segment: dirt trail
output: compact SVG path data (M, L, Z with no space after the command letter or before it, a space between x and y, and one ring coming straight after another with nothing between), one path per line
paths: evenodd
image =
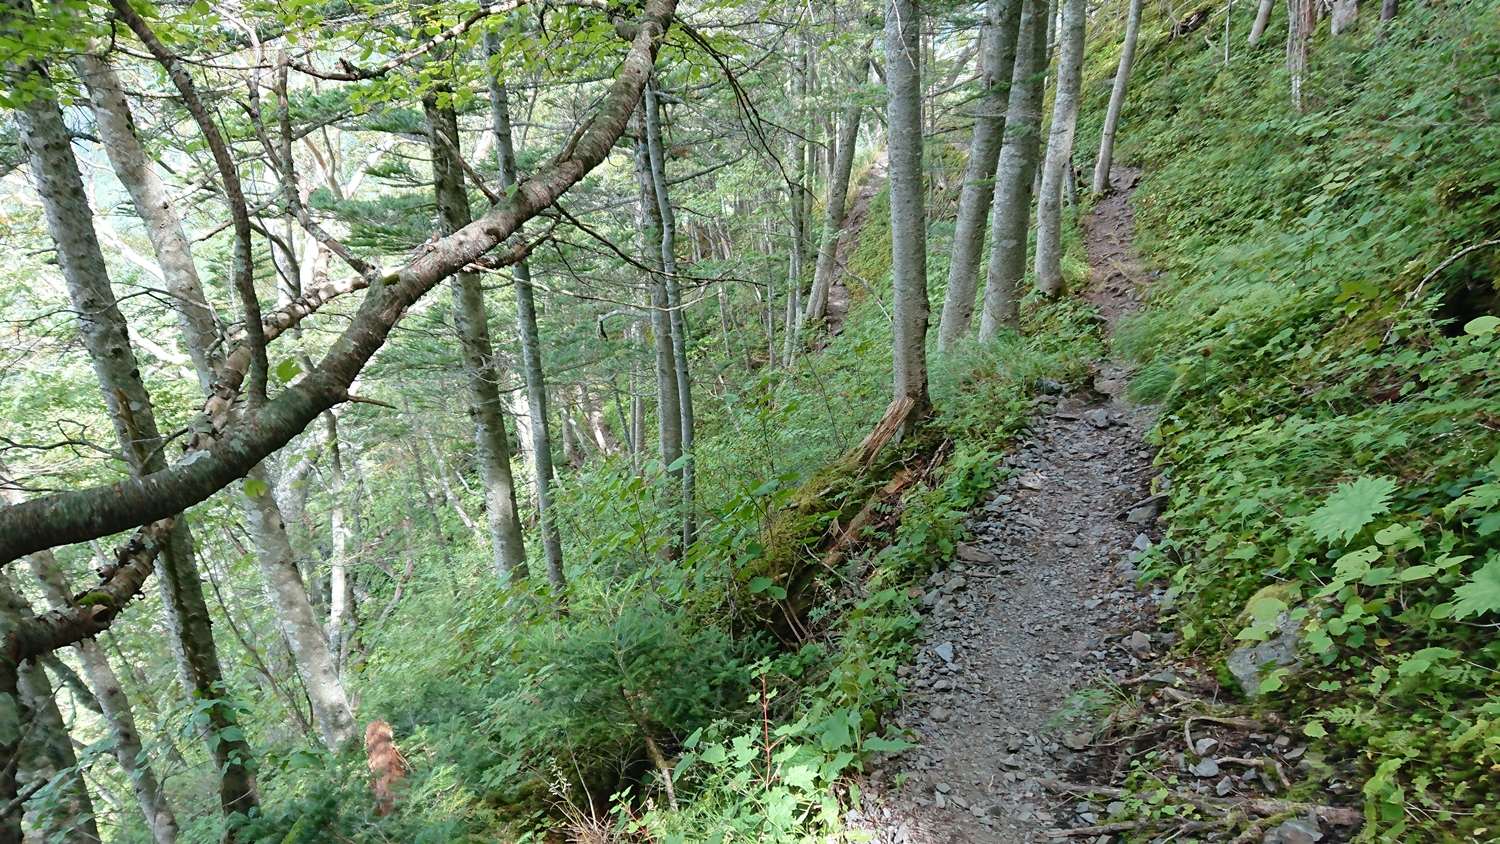
M1129 375L1106 360L1098 365L1092 388L1042 397L1018 449L1004 461L1014 474L969 519L974 538L948 570L935 573L924 586L925 631L914 665L901 669L910 689L897 722L916 731L922 746L892 759L868 773L862 806L849 814L851 826L868 830L876 842L1051 842L1045 830L1093 822L1093 817L1059 817L1060 802L1043 790L1036 779L1058 779L1086 763L1079 753L1090 737L1071 728L1065 712L1070 695L1105 681L1131 678L1157 642L1152 635L1153 597L1134 585L1134 554L1155 536L1156 502L1150 499L1151 453L1141 442L1151 422L1150 410L1131 407L1121 399ZM1088 297L1110 323L1139 306L1134 285L1143 275L1128 252L1132 221L1128 195L1137 173L1118 172L1113 196L1100 203L1086 222L1092 282Z

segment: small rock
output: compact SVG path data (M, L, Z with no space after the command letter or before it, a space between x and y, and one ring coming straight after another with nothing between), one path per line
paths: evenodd
M1219 741L1213 738L1205 737L1197 740L1194 744L1194 750L1200 756L1206 756L1210 750L1219 744Z
M1289 750L1284 754L1285 758L1289 760L1295 760L1301 757L1306 751L1306 747L1296 747Z
M1140 533L1134 541L1132 546L1135 550L1143 552L1150 549L1153 543L1145 533Z
M1082 750L1089 746L1091 738L1090 734L1083 732L1066 734L1061 741L1067 747L1073 750Z
M956 557L966 562L982 564L991 564L999 560L995 555L982 549L961 542L956 545Z
M1020 478L1019 482L1022 487L1035 491L1039 491L1045 488L1045 477L1037 473L1033 473Z
M1133 654L1139 657L1149 653L1151 649L1151 641L1149 636L1143 632L1139 631L1134 631L1126 642L1127 649Z
M1206 758L1188 768L1189 772L1201 778L1211 778L1219 775L1220 771L1220 767L1215 759L1211 758Z
M1083 812L1078 814L1078 819L1086 825L1092 825L1097 824L1098 816L1091 812Z
M946 663L952 663L954 659L954 646L952 642L944 642L933 648L932 652L939 657Z
M1159 515L1165 508L1168 501L1168 496L1161 494L1157 494L1134 504L1115 517L1133 524L1142 524L1149 521Z
M928 714L931 720L941 723L946 722L950 719L951 715L945 708L939 707L933 707Z
M1059 544L1065 547L1078 547L1080 543L1079 539L1073 535L1064 535L1058 539L1058 544Z
M942 809L946 808L948 804L947 800L943 795L939 794L934 797L933 804L935 808Z
M1287 821L1269 831L1262 840L1264 844L1315 844L1323 839L1323 835L1311 820L1294 819Z
M997 761L1001 766L1014 769L1019 769L1022 764L1015 754L1013 753L1003 757L1000 757Z
M1226 797L1234 791L1233 778L1226 776L1219 781L1215 787L1215 793L1220 797Z
M1108 428L1111 422L1109 412L1103 408L1085 411L1079 416L1085 421L1094 427L1100 429Z
M978 805L972 805L969 810L973 816L977 818L982 818L986 817L987 813L985 808Z
M951 792L951 786L946 783L939 783L935 785L936 791L943 794L947 794Z
M1123 813L1127 807L1125 803L1120 801L1115 801L1108 804L1106 808L1106 811L1109 816L1115 816Z
M934 692L942 692L951 691L954 687L953 682L947 679L941 679L932 684L932 688Z
M1035 384L1037 390L1047 395L1057 395L1062 393L1065 389L1063 384L1051 378L1043 376L1038 378Z
M1091 599L1083 602L1083 605L1085 609L1091 610L1096 608L1102 604L1102 599Z

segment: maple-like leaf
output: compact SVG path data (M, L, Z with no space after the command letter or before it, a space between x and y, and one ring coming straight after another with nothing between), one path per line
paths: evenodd
M1457 600L1453 603L1452 618L1460 620L1471 615L1480 615L1490 612L1500 611L1500 553L1491 554L1487 564L1474 573L1471 582L1457 588L1454 593Z
M1352 482L1342 483L1328 498L1325 504L1307 517L1307 523L1317 539L1324 541L1347 541L1378 516L1389 511L1389 500L1398 487L1395 481L1384 477L1362 477Z

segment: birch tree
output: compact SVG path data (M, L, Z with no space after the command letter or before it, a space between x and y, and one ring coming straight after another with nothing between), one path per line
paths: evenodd
M947 287L939 324L938 349L946 349L968 332L975 305L980 261L991 207L994 199L996 169L1005 130L1007 105L1015 63L1022 0L988 0L982 57L981 95L976 103L974 125L955 224Z
M921 23L918 5L914 0L887 0L884 45L888 99L889 175L894 300L893 313L894 400L911 399L916 419L925 415L930 405L927 376L926 341L929 317L929 305L926 278L926 223L923 169L923 143L920 35Z
M1098 197L1109 192L1114 143L1125 98L1137 43L1144 4L1144 0L1130 0L1122 51L1113 83L1111 94L1101 135L1101 142L1093 176L1092 193ZM1269 8L1270 0L1266 0L1262 7Z
M1047 297L1056 297L1064 293L1064 281L1061 270L1061 210L1065 180L1073 178L1071 160L1078 113L1086 30L1086 0L1064 0L1058 68L1058 78L1037 213L1036 275L1038 288Z
M1015 327L1019 318L1018 284L1025 274L1032 192L1039 143L1043 77L1046 69L1048 12L1046 0L1023 0L1015 66L1007 109L1005 136L997 166L992 228L992 244L986 282L979 338L983 343L991 340L1002 327Z

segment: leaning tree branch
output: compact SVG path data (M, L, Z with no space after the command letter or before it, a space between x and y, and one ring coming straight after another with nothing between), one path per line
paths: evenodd
M127 0L109 0L117 17L129 27L168 73L210 149L221 178L235 233L235 240L232 277L243 309L251 357L249 392L253 403L265 402L268 368L260 305L254 286L252 240L250 217L236 165L223 135L213 121L198 94L194 83L177 56L163 45L145 20Z
M472 263L503 242L605 160L623 132L642 93L676 5L675 0L649 0L620 69L591 123L569 153L532 177L475 222L427 246L400 269L377 278L350 323L317 366L266 404L253 406L226 425L221 436L200 440L174 467L109 485L41 497L0 510L0 564L42 549L107 536L174 515L210 497L289 442L324 411L347 400L348 389L410 306L455 272ZM258 338L264 337L263 323L257 318L248 324ZM264 342L257 345L263 359Z

